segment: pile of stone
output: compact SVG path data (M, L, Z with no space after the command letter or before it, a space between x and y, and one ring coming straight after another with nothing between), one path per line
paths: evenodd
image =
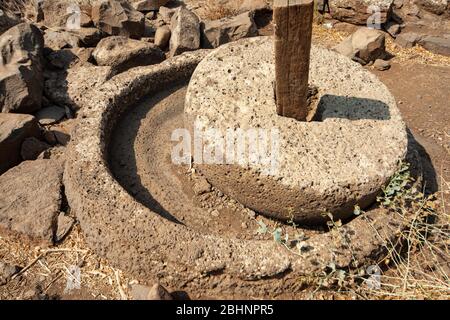
M340 28L355 30L354 26L369 26L383 31L393 37L398 45L405 48L410 48L419 45L434 53L450 56L450 0L328 0L329 6L323 12L325 0L316 0L318 10L325 13L325 17L330 18L340 24ZM237 12L244 10L254 11L272 9L274 0L241 0L235 2L233 9ZM190 0L184 2L196 2ZM218 2L222 0L212 0Z
M377 23L386 32L395 39L395 41L400 47L410 48L416 45L419 45L432 52L443 55L450 56L450 1L446 0L330 0L330 14L333 19L355 25L365 26L369 23L377 27ZM323 1L318 1L320 8Z
M362 27L334 48L338 52L363 65L374 65L375 68L382 71L386 70L390 68L389 62L385 60L388 56L388 55L385 49L385 36L383 32L373 29Z
M48 244L61 240L73 224L73 219L65 214L62 179L65 157L65 147L70 140L71 131L78 122L77 115L82 108L88 92L100 86L114 76L131 68L157 64L170 57L202 48L214 48L230 41L258 35L252 12L245 12L235 17L212 21L201 21L198 16L178 1L164 0L100 0L96 1L62 0L41 0L32 2L23 13L23 19L0 11L0 229L25 235L34 240Z

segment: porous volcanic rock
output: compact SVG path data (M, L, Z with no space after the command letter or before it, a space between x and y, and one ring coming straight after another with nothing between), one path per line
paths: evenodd
M67 150L64 178L65 191L71 208L76 214L88 246L97 254L109 260L112 265L127 271L143 283L157 282L168 288L182 288L188 292L195 292L196 296L233 296L245 294L263 298L269 291L277 296L289 293L295 294L303 290L302 284L298 282L299 277L308 276L326 271L331 262L342 268L349 267L355 260L370 264L383 258L382 248L386 242L396 242L399 233L409 226L410 220L397 221L383 209L375 209L348 222L338 229L346 233L346 241L351 247L344 246L333 231L313 236L302 243L302 252L295 254L271 240L247 240L223 237L219 234L208 234L194 230L182 223L173 222L137 200L115 179L108 162L109 148L113 145L111 132L121 116L126 114L127 108L136 108L136 102L147 96L158 98L163 89L173 90L180 82L189 80L198 63L208 54L203 50L181 54L156 65L131 69L114 77L97 89L89 93L89 102L83 110ZM335 78L336 74L329 74L330 79Z
M385 48L385 35L378 30L361 27L354 33L337 46L334 49L341 54L346 56L362 64L366 64L379 58L383 59L386 53Z
M271 0L243 0L239 8L239 12L244 12L248 11L255 12L261 10L271 10L273 1Z
M443 55L448 56L450 56L450 34L446 34L448 35L440 36L436 36L428 35L423 37L419 40L419 44L426 49L432 52Z
M257 27L253 18L253 13L249 12L246 12L234 17L221 19L212 21L207 21L202 23L202 39L203 43L202 46L206 48L215 48L223 44L244 38L258 35Z
M347 22L358 25L366 25L371 18L379 17L379 23L384 24L387 20L389 11L393 0L333 0L329 2L331 14L332 17L337 20ZM377 10L379 9L377 14Z
M59 161L53 160L37 160L33 161L26 161L8 171L0 176L0 229L29 237L33 240L49 244L53 243L55 224L60 211L62 195L61 196L63 167Z
M173 299L169 292L164 287L159 284L156 284L151 287L146 286L138 284L133 284L131 287L131 296L132 294L134 300L173 300Z
M23 143L22 144L21 151L21 155L23 160L36 160L40 154L51 147L51 146L44 142L34 137L30 137L30 138L25 139Z
M397 36L395 40L395 43L404 48L411 48L415 46L419 41L422 37L416 33L410 32L403 32Z
M22 23L11 28L0 36L0 108L1 112L27 113L32 113L41 108L43 85L43 76L42 72L43 64L43 52L44 42L43 37L39 29L33 25Z
M179 7L173 16L171 22L171 29L172 33L170 41L170 55L175 56L187 51L195 50L200 48L201 41L200 36L200 22L198 17L192 12L182 7Z
M391 17L392 20L401 25L401 33L396 36L396 43L402 47L409 48L417 44L434 53L443 55L450 56L450 3L446 0L399 0L393 2Z
M332 213L336 219L352 216L355 204L363 208L371 204L380 190L398 169L398 164L406 154L407 140L406 129L394 98L383 84L375 76L350 60L330 50L313 47L311 54L310 82L319 89L317 112L313 122L303 122L277 115L273 86L274 73L273 42L270 38L251 38L228 44L216 50L199 64L190 82L186 96L185 111L185 125L203 136L203 160L199 153L194 153L194 164L213 186L252 209L273 217L287 220L291 218L304 223L320 223L326 220L324 213ZM257 128L263 129L269 140L253 141L250 134L258 134ZM225 140L225 146L234 142L238 151L230 154L221 145ZM255 151L254 147L263 144L267 147L263 154L264 148ZM210 128L218 129L213 136L208 136ZM238 137L227 138L228 130Z
M10 28L20 23L20 21L14 17L9 16L9 15L2 10L0 10L0 35L4 32L8 30Z
M73 218L69 216L68 216L63 212L62 212L58 215L57 224L57 229L55 233L55 242L59 242L64 239L65 236L69 233L73 226L75 222Z
M138 11L144 12L157 10L162 6L166 5L170 0L131 0L131 2L134 8Z
M154 64L159 63L166 57L158 46L154 44L142 41L130 39L122 36L113 36L102 39L92 54L93 56L99 66L110 66L114 73L119 73L134 67Z
M127 1L119 0L100 0L93 5L92 12L92 19L97 28L110 35L119 35L134 38L140 38L143 36L145 27L144 20L144 15L140 12L134 9Z
M82 101L87 92L96 88L108 80L112 75L111 67L105 66L83 65L76 65L76 66L67 70L50 73L45 82L44 89L45 95L55 104L59 106L66 106L75 111L79 110L82 105Z
M27 7L26 17L31 20L42 24L49 28L54 28L63 27L69 29L89 26L93 23L90 17L91 11L91 7L89 4L74 0L41 0L37 1L33 1L32 5Z
M56 106L50 106L40 109L35 115L41 125L48 125L53 124L59 121L66 116L66 113L64 109L60 107Z
M18 272L19 272L20 268L17 266L6 263L2 261L0 261L0 286L4 285L5 284L10 280L12 276Z
M380 59L376 59L373 65L376 69L381 71L388 70L391 66L392 65L388 61Z
M80 65L86 64L89 65L92 60L92 53L94 50L94 48L68 48L60 50L56 51L53 51L46 56L47 61L52 68L57 69L65 70L79 64Z
M30 115L0 113L0 174L1 174L22 161L21 154L21 147L24 140L30 137L40 137L40 129L36 118Z
M155 34L155 38L154 42L159 48L163 49L167 47L169 43L171 35L171 31L169 27L170 26L165 25L158 28L157 29Z
M172 8L164 7L166 6L161 6L159 9L157 17L163 21L166 24L170 25L171 21L172 18L176 11L176 9Z
M436 15L441 15L445 13L449 13L450 9L448 0L414 0L414 4L418 6L420 8L424 10L432 13Z
M81 39L77 36L71 33L67 32L63 30L54 31L55 30L50 30L46 30L44 35L45 47L49 48L56 51L61 49L68 48L76 48L81 46Z
M81 42L81 46L84 47L94 47L99 43L101 39L105 37L106 35L96 28L80 28L78 29L70 30L69 32L79 38Z

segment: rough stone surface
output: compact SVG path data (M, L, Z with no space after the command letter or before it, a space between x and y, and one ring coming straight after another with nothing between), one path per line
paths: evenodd
M0 286L1 286L7 283L11 278L14 275L20 271L20 267L16 266L0 261Z
M202 178L203 179L199 179L194 183L193 190L195 194L200 195L211 191L211 186L206 179Z
M162 6L163 6L172 0L131 0L131 2L134 8L138 11L145 12L150 11L157 10Z
M371 204L380 190L398 169L398 163L405 157L407 144L406 128L393 97L387 89L376 77L353 62L329 50L313 47L311 54L310 80L319 90L315 121L303 122L277 115L273 86L274 72L273 44L270 38L252 38L226 45L215 51L199 64L190 82L185 103L186 126L192 129L196 120L197 131L203 132L207 128L217 128L220 135L209 138L204 134L203 143L210 148L219 148L217 152L225 159L225 150L219 144L224 141L227 130L262 128L269 134L274 127L279 131L278 148L267 161L253 161L256 152L250 152L248 148L256 143L246 138L242 144L244 149L243 160L235 158L221 164L207 163L194 154L194 162L212 185L253 210L281 219L293 218L304 223L319 223L325 221L324 212L331 212L335 218L345 218L353 214L353 209L356 204L363 208Z
M389 61L384 60L380 59L378 59L374 62L373 66L378 70L383 71L388 70L391 66L389 62Z
M448 0L415 0L414 3L415 4L420 8L427 11L437 15L441 15L449 11L449 4Z
M425 48L426 49L435 53L442 54L440 55L450 56L450 34L449 34L445 36L426 36L422 37L419 41L419 44Z
M79 37L71 33L65 31L59 30L60 31L55 31L48 29L44 35L45 47L49 48L56 51L61 49L68 48L76 48L81 46L81 41Z
M149 65L161 62L165 57L164 53L156 45L141 41L130 39L120 36L112 36L102 40L94 51L93 56L99 66L110 66L114 73L119 73L134 67L139 66Z
M401 31L401 27L400 25L396 23L388 22L384 27L384 28L391 36L395 38Z
M0 175L12 167L20 163L22 160L20 153L22 144L25 139L31 137L39 137L40 131L37 120L32 115L10 114L0 113Z
M67 120L51 126L51 131L53 132L58 143L64 146L66 146L70 140L72 133L72 132L74 128L78 122L78 119L71 119Z
M151 287L146 286L138 284L135 284L131 286L131 296L132 294L134 300L173 300L172 296L170 294L164 287L159 284L156 284Z
M63 212L62 212L58 215L57 224L57 229L55 235L55 241L58 242L62 241L65 237L70 231L73 226L75 221L72 217L68 216Z
M79 28L81 29L70 30L69 32L74 35L78 37L81 43L80 46L85 47L95 47L105 35L105 34L96 28Z
M64 109L60 107L56 106L52 106L48 107L45 107L38 111L35 115L41 125L47 125L55 123L59 121L63 118L65 117L66 113Z
M187 51L195 50L200 48L200 23L198 17L192 12L182 7L176 10L176 12L172 18L171 25L171 29L172 33L170 41L170 55L175 56Z
M76 21L78 13L80 15L79 20L81 27L86 26L91 24L90 13L91 6L87 5L80 5L80 1L74 0L41 0L39 1L34 1L33 6L27 6L28 11L27 15L32 21L41 23L42 24L49 28L54 28L63 27L67 28L78 27L78 25L72 23Z
M166 25L166 24L159 16L156 18L150 19L146 19L145 22L145 27L144 38L149 38L154 37L157 29L161 27Z
M17 166L0 176L0 229L5 231L27 236L33 240L49 244L53 242L54 231L61 204L61 199L62 177L63 169L61 163L51 160L36 160L34 161L26 161Z
M23 23L11 28L0 36L0 108L1 112L27 113L31 113L41 108L42 99L43 79L42 73L43 63L43 53L44 41L40 30L32 25Z
M155 34L155 38L154 42L159 48L163 49L167 47L169 43L171 35L171 31L169 27L170 26L165 25L158 28L157 29Z
M66 148L62 146L55 146L53 147L48 149L43 152L39 155L38 159L42 160L43 159L49 159L56 160L60 161L64 163L65 159L65 154Z
M106 159L110 142L110 133L119 117L144 96L157 94L162 88L170 88L181 81L187 80L206 53L202 50L181 55L157 65L132 69L113 78L96 90L88 94L90 103L84 109L67 151L67 158L64 177L65 190L71 209L76 213L88 245L99 255L106 258L115 266L129 272L138 279L147 282L152 280L170 288L180 288L211 296L218 293L231 295L245 292L262 298L270 290L274 295L302 290L297 277L320 272L332 261L341 267L349 266L354 259L367 262L380 258L379 248L387 241L395 241L397 229L407 227L392 220L392 216L381 210L370 212L370 220L359 216L343 226L349 242L355 244L356 251L342 248L342 243L331 233L312 237L305 242L305 251L300 255L291 254L272 241L249 241L193 231L182 224L172 222L135 200L113 177ZM377 234L367 231L377 229ZM156 280L155 274L161 275Z
M136 11L127 1L111 0L102 0L94 3L92 10L92 19L97 27L102 31L110 35L116 35L125 36L133 38L140 38L143 36L145 27L144 22L144 15L138 11Z
M329 2L330 6L331 16L335 19L346 22L359 25L366 25L369 19L374 15L375 11L370 9L372 6L376 6L380 9L379 14L379 19L380 23L385 23L387 19L392 0L333 0Z
M25 139L21 147L21 155L23 160L36 160L41 153L46 150L50 148L50 145L34 137L30 137L30 138Z
M87 64L89 65L92 60L92 52L95 50L92 48L68 48L49 53L46 57L48 63L52 68L57 69L65 70L70 68L78 64L82 65Z
M421 36L415 33L409 32L405 32L407 33L402 33L397 36L395 42L395 43L404 48L411 48L415 46L421 38Z
M270 10L271 8L271 1L265 0L243 0L242 3L239 8L239 11L244 12L248 11L255 12L261 10Z
M406 48L410 48L417 44L419 44L426 49L436 54L449 55L450 23L450 3L446 0L398 0L393 3L390 23L396 23L401 25L402 32L397 36L396 43L401 46Z
M337 51L337 52L350 58L362 64L366 64L379 58L383 58L386 54L385 49L385 37L383 33L377 30L366 28L359 28L358 30L333 49Z
M176 11L176 9L169 8L164 6L159 7L158 16L166 24L170 25L171 21L172 18Z
M76 111L82 107L82 101L87 92L98 87L109 79L112 74L111 67L103 67L84 65L77 65L76 67L68 69L67 71L53 72L45 82L44 89L45 95L55 104L59 106L66 106Z
M249 12L246 12L234 17L211 21L202 22L202 39L203 43L202 46L206 48L216 48L221 45L226 43L244 38L258 35L257 27L253 18L253 13Z
M19 22L16 18L15 18L8 15L2 10L0 10L0 35L6 31L10 28L20 23Z

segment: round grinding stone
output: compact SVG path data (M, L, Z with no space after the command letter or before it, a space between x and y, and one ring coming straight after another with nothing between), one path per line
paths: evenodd
M386 87L372 74L353 61L332 51L312 46L309 82L318 88L318 105L313 121L303 122L277 115L274 88L275 73L273 39L269 37L257 37L243 40L225 45L213 51L199 64L190 81L185 102L185 124L192 135L194 164L213 186L250 208L266 215L281 219L292 219L305 224L323 223L331 213L334 219L346 218L353 214L355 204L364 208L370 205L398 168L399 163L404 159L407 148L407 133L395 100Z

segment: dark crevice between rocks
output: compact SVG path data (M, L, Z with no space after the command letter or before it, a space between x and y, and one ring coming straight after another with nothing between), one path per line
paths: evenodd
M65 192L65 185L61 184L60 194L61 198L61 202L60 206L59 213L53 217L52 230L53 237L52 241L54 245L60 243L65 239L72 229L76 222L75 218L70 215L71 212ZM62 214L68 218L62 226L59 217Z

